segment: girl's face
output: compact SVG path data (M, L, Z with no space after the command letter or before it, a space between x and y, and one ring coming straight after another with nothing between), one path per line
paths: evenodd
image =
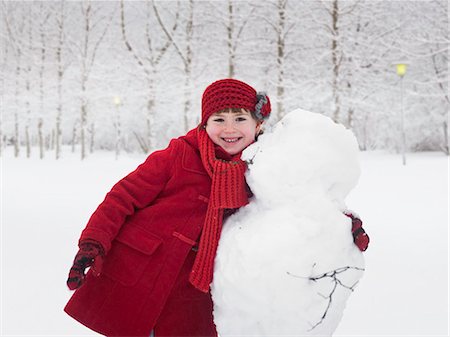
M256 135L260 132L261 123L255 120L249 111L242 109L238 112L233 112L229 110L215 113L208 118L206 125L206 131L211 140L217 145L223 148L229 155L234 155L242 151L249 145L255 141Z

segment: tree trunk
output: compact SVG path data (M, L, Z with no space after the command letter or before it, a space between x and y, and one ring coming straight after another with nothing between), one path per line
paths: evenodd
M16 158L19 157L20 152L20 148L19 141L20 143L19 134L19 120L17 110L14 114L14 131L15 129L14 136L14 154Z
M26 110L26 117L25 132L26 152L27 158L31 158L31 144L30 129L29 131L31 120L31 110L30 99L31 95L30 80L31 66L27 67L26 82L26 87L27 97L25 98Z
M19 123L19 113L18 111L20 106L20 102L19 98L21 94L20 90L21 86L20 80L22 71L21 58L22 60L22 52L20 48L17 48L16 52L16 62L17 62L15 70L15 84L14 101L15 105L14 120L14 154L16 158L19 157L20 151L20 131L19 133L20 128Z
M446 153L448 156L450 153L449 134L448 124L447 121L444 121L442 127L443 125L444 144L443 149L445 154Z
M153 7L157 20L164 32L168 39L170 43L165 46L162 50L166 50L166 47L171 44L173 45L176 51L182 60L184 65L185 78L184 85L184 94L185 100L184 107L183 126L185 131L187 132L189 127L189 115L191 104L191 87L190 83L191 79L192 63L192 46L191 46L193 34L193 18L194 4L193 0L189 0L189 10L188 17L186 25L186 36L185 53L182 52L180 47L174 40L162 21L154 1L153 2ZM176 23L172 29L172 32L174 32L176 28ZM178 13L177 11L176 19L178 19Z
M27 158L30 158L31 156L31 141L29 131L29 127L27 124L25 127L25 134L26 148L26 152ZM28 124L28 121L27 122Z
M95 139L95 127L94 123L91 123L89 132L90 134L90 138L89 147L90 153L91 155L94 151Z
M146 130L147 134L146 138L145 145L147 149L147 153L151 151L154 144L153 120L153 117L155 105L155 99L154 99L152 94L154 91L154 83L153 79L149 79L149 94L147 102L147 107L146 126Z
M76 121L73 126L72 133L72 153L75 153L75 148L76 140L77 130Z
M121 148L121 125L120 110L120 106L118 105L116 105L115 114L115 119L114 124L116 133L115 146L115 156L116 160L117 160L120 154Z
M184 121L185 131L187 132L189 128L189 118L188 118L191 108L191 88L190 84L191 78L191 69L190 65L188 65L190 66L185 68L185 86L184 84L185 90L185 94L184 115Z
M51 133L52 134L47 134L45 137L45 150L48 151L50 150L52 145L53 139L53 133L54 135L53 129Z
M228 9L229 19L227 27L227 34L228 40L227 38L228 54L229 54L228 61L228 78L234 78L235 74L235 69L234 60L235 56L233 44L234 27L233 8L233 4L231 0L228 0Z
M46 21L44 17L43 10L43 1L40 4L40 9L41 21L39 26L40 34L40 44L41 42L40 51L40 59L41 63L39 69L39 88L40 98L39 96L40 109L39 113L41 117L38 120L38 134L40 153L40 158L43 159L44 157L44 152L45 148L43 132L42 130L44 109L44 76L46 57L46 43L44 31L44 25Z
M61 128L62 114L62 82L64 73L64 69L62 57L62 50L64 42L64 1L61 1L60 5L61 5L59 14L58 27L58 44L56 49L57 67L57 104L55 126L54 136L54 140L55 158L58 159L61 157L61 148L62 138L61 140L62 132Z
M189 17L187 22L186 31L186 47L185 70L185 78L184 93L185 97L184 112L184 128L186 132L188 131L190 126L189 121L189 115L191 108L191 81L192 59L192 46L191 46L193 34L193 0L189 0Z
M55 150L55 130L53 129L52 131L51 129L50 142L48 150L53 150L51 151ZM57 157L56 159L58 159Z
M353 127L353 123L354 109L353 107L352 107L348 109L347 120L347 127L350 129L354 128Z
M26 96L25 100L26 106L26 116L27 114L26 121L25 130L26 150L27 158L31 158L31 138L30 134L31 114L31 105L30 101L31 93L31 73L32 69L31 64L31 60L28 60L26 68L26 78L25 82L26 84ZM28 53L32 54L33 45L32 22L31 7L30 5L28 16Z
M56 124L54 132L54 138L55 154L55 158L58 159L61 157L61 147L62 139L61 141L62 132L61 128L62 106L61 84L60 79L58 79L58 103L56 115Z
M285 0L278 0L278 19L277 54L277 70L278 74L277 79L277 113L278 119L282 118L284 114L284 90L285 92L284 83L284 72L285 50L285 41L284 37L286 18L286 12L285 12L287 1Z
M2 118L0 118L0 157L2 156L3 144L3 139L2 124Z
M43 131L42 132L43 121L42 117L38 119L38 136L40 155L40 159L43 159L44 157L44 146L45 146L44 142Z
M338 124L340 116L340 96L338 85L340 66L340 60L338 56L338 45L337 41L339 37L338 22L339 15L338 0L333 0L332 19L332 44L331 48L332 62L333 71L332 84L332 92L334 104L334 109L332 119Z
M81 154L81 158L82 160L86 158L86 142L87 142L86 138L87 130L86 131L87 125L87 109L84 97L84 89L83 91L83 101L81 105L80 126L80 134Z

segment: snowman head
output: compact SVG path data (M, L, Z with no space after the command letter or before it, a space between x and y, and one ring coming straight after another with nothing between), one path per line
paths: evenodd
M352 132L341 125L334 122L329 118L320 114L297 109L288 114L269 131L259 137L258 141L244 151L242 158L248 162L247 181L256 198L273 204L291 202L296 203L317 198L326 198L340 205L351 189L356 185L360 172L358 160L358 144Z

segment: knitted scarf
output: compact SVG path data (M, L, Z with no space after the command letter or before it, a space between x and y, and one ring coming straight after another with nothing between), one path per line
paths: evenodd
M197 135L200 153L203 164L207 172L212 179L211 191L205 220L199 244L199 248L189 280L197 288L205 293L209 291L209 287L213 277L214 261L219 240L222 228L224 209L238 208L247 204L248 202L245 179L246 163L240 159L240 153L232 157L230 161L216 158L214 144L209 137L203 127L197 128Z

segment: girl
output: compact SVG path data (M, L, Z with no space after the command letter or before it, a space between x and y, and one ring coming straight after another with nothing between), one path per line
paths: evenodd
M172 140L165 150L154 152L134 171L117 183L92 215L79 240L79 249L69 274L68 287L76 290L64 310L74 318L94 331L109 336L217 336L212 315L212 304L209 287L212 280L214 259L220 235L223 219L240 207L247 204L251 195L244 178L246 165L240 158L241 152L249 145L255 141L264 120L268 118L271 110L269 98L263 93L258 93L246 83L231 78L214 82L206 88L202 98L202 119L200 125L183 136ZM359 237L366 236L359 230Z
M231 79L214 82L205 90L202 100L202 119L199 126L182 137L172 140L165 150L154 152L134 171L115 185L91 217L79 240L80 249L76 256L68 278L69 289L77 289L65 308L67 313L91 329L108 336L149 336L152 330L155 336L216 336L212 315L212 305L209 288L212 277L214 258L224 214L248 203L249 192L246 187L244 175L245 163L240 160L240 152L254 141L264 119L270 115L270 100L263 94L257 94L253 88L243 82ZM90 266L90 270L85 277L84 270Z

